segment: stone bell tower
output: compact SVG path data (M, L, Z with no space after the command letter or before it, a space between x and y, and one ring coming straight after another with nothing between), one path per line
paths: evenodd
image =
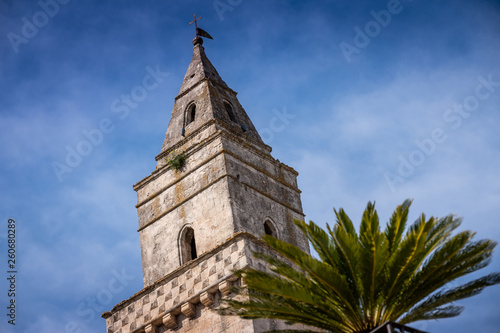
M230 286L241 283L231 272L249 266L267 271L263 263L253 257L253 251L271 252L258 238L266 233L296 245L303 250L309 252L308 240L293 223L293 219L304 219L297 181L298 172L270 156L271 148L263 142L246 112L240 104L234 91L223 81L205 54L202 38L198 37L193 40L193 56L175 101L172 113L161 151L156 157L157 169L134 186L138 199L137 203L144 283L144 289L102 315L106 319L107 333L144 332L256 332L289 327L282 322L273 320L245 320L238 317L220 316L209 308L218 306L220 297L232 297ZM174 159L178 164L169 163Z

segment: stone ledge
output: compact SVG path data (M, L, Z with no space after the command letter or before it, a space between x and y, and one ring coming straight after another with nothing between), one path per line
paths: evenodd
M215 123L215 120L210 120L200 126L200 127L190 134L183 140L178 143L167 150L161 152L156 156L155 160L157 161L167 156L171 152L179 148L187 142ZM150 175L145 177L134 185L133 188L136 191L143 187L147 183L157 178L162 174L170 170L170 166L166 165L162 167L153 171ZM186 156L190 155L191 150L195 151L193 148L186 152ZM209 136L214 138L214 135ZM204 142L204 139L200 144Z
M305 217L305 214L300 210L298 210L287 203L281 201L266 193L247 183L242 182L238 179L235 177L231 175L225 175L229 178L232 179L237 182L239 182L250 189L257 193L258 193L263 196L292 211L304 217Z
M150 328L151 332L155 332L162 324L171 329L175 329L179 326L178 321L178 315L181 314L185 315L187 320L195 318L197 316L195 306L199 303L203 304L206 307L212 307L214 303L213 301L214 295L219 290L225 297L231 294L230 288L237 279L234 275L229 275L220 281L215 283L191 298L187 300L182 305L173 307L156 317L151 319L149 323L144 324L130 332L133 333L149 333L147 329ZM204 300L211 299L211 301L206 304L202 301L202 295L204 295Z
M246 146L253 150L259 151L258 147L259 148L265 150L269 155L272 150L272 148L261 141L255 139L250 136L243 133L236 133L239 135L235 135L235 129L228 124L218 119L214 118L209 120L200 126L195 130L189 134L183 139L173 145L167 149L160 152L155 158L156 162L157 161L167 156L171 152L181 147L201 132L212 125L215 124L224 128L229 132L236 138L241 141L248 141L249 143L245 142ZM265 156L269 159L270 158L274 160L271 156Z
M197 265L201 262L222 249L229 246L242 239L244 239L272 250L266 243L250 233L244 232L238 232L221 243L217 245L212 249L203 253L194 260L188 262L155 282L136 293L128 299L121 302L114 306L112 310L104 312L103 316L110 313L111 315L127 306L142 297L148 294L159 286L170 280L183 274L189 269Z
M213 85L218 86L228 91L236 96L238 92L236 92L227 86L228 85L225 86L214 80L210 78L204 77L194 84L187 89L181 92L175 97L175 101L184 96L192 90L197 86L204 82L209 82Z
M210 187L226 177L234 180L240 182L237 178L229 174L225 174L215 179L203 187L196 191L155 217L154 218L138 228L137 231L140 231L144 229L157 221L167 214L181 206L186 202ZM266 193L247 183L241 183L256 192L264 196L302 216L306 215L300 210L298 210L289 204L278 199L267 193ZM138 208L148 201L152 199L152 197L156 197L160 193L156 193L150 198L146 199L142 202L136 206ZM222 151L213 156L217 156L223 153L228 153L223 151ZM282 184L283 182L272 178ZM166 188L162 189L162 191L166 190L169 186Z
M182 205L197 195L218 182L224 178L229 176L226 174L215 179L211 182L207 184L203 187L186 197L173 206L169 208L146 223L136 230L140 231L157 221L169 213Z
M283 168L292 173L298 176L298 172L280 161L273 158L270 154L271 148L263 143L261 143L250 137L245 136L244 138L234 135L234 130L222 121L216 119L212 119L202 125L183 140L157 155L155 159L158 160L167 156L172 151L181 147L186 143L204 130L214 124L223 127L223 131L219 130L189 149L189 150L185 152L187 158L204 146L222 135L223 136L230 139L235 142L240 144L251 151L279 167ZM144 178L133 186L133 190L137 191L153 180L157 178L162 174L170 170L170 166L166 165L154 171L148 176ZM288 186L300 192L294 185L283 182ZM256 146L268 151L268 154L262 153ZM273 178L279 179L279 177L273 175ZM265 174L269 174L267 170ZM250 141L250 145L247 141Z
M250 162L246 161L238 155L226 149L223 149L223 152L228 155L229 155L259 172L267 176L277 182L300 194L302 191L297 187L270 173L264 169L259 167L256 165ZM278 162L280 166L284 164Z
M204 77L193 84L188 88L181 92L176 96L174 100L177 101L177 99L178 99L184 96L194 89L195 88L201 84L209 80L208 78Z
M296 192L300 194L302 191L295 186L285 181L252 163L246 161L238 155L224 148L209 157L205 159L192 169L184 173L181 177L177 178L172 182L153 193L135 205L136 209L140 207L169 188L173 186L184 179L198 169L208 163L215 158L221 154L225 154L229 155L252 168L257 171L269 177L275 181ZM210 142L222 136L220 132L216 135L212 136ZM141 187L146 184L141 184L140 187L134 187L134 190L137 190ZM280 166L285 166L283 163L277 162ZM193 152L188 155L187 153L186 156L190 156Z
M168 325L172 328L179 323L177 316L181 313L189 319L197 316L194 306L200 303L209 308L214 305L214 295L219 292L224 295L230 295L232 285L237 279L232 270L241 269L248 267L263 268L262 264L252 257L251 252L257 249L274 252L266 243L250 234L242 232L230 237L223 243L192 261L184 265L117 305L110 311L103 313L102 317L106 318L108 333L145 333L153 332L163 325ZM197 278L198 284L190 285L189 278ZM198 280L203 274L205 280L203 284ZM214 269L215 275L205 276ZM194 293L185 292L189 288L194 289Z
M172 183L154 193L136 205L136 208L149 199L155 196L164 189L169 187L181 180L198 168L209 161L220 153L224 151L257 170L267 175L300 193L302 192L295 185L287 183L280 179L280 177L271 174L267 171L247 161L245 161L235 153L231 152L226 149L222 149L221 151L211 157L204 160L192 170L189 171ZM219 130L200 142L195 146L184 152L187 158L202 148L216 139L222 137L227 138L235 142L245 146L244 142L228 132ZM162 174L170 170L170 166L166 165L165 166L152 172L151 175L146 177L133 186L134 190L136 191L145 186L148 182L157 178ZM268 155L262 153L254 150L252 152L267 160L278 167L286 169L294 174L298 177L298 172L292 168ZM213 120L200 127L200 129L204 129L217 121ZM165 154L166 157L169 154Z
M247 148L251 151L260 155L267 159L272 161L276 161L271 155L272 148L261 141L257 141L257 140L247 135L243 134L243 136L239 135L235 135L234 130L230 125L220 120L216 119L216 124L224 129L227 134L231 136L234 140L232 141L238 142ZM267 152L265 154L258 149L256 149L257 146Z
M197 129L196 129L185 137L180 141L169 148L162 151L155 157L155 160L158 161L163 158L167 157L172 151L175 151L194 138L199 134L216 123L216 119L212 119L200 125ZM192 150L195 147L191 147ZM217 131L216 129L215 134Z
M177 178L173 181L150 195L135 205L136 209L143 205L169 188L173 186L181 181L194 172L215 158L223 152L223 150L221 150L207 158L202 161L192 169L188 171L183 173L183 175ZM215 135L207 139L211 139L205 143L207 144L211 142L220 137L220 133L219 135ZM193 150L186 154L186 158L193 154L198 150ZM141 187L134 187L134 190L138 190L146 184L141 184ZM166 171L170 169L167 166L165 170ZM161 175L159 174L155 178Z

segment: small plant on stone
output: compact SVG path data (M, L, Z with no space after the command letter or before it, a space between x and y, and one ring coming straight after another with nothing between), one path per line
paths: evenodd
M181 152L173 151L174 152L170 153L168 157L166 157L166 161L167 163L170 167L171 168L175 170L180 170L185 165L186 157L184 153L185 152Z

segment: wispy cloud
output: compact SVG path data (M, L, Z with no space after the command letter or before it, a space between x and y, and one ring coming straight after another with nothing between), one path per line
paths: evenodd
M344 207L354 220L358 220L368 200L376 200L382 221L387 219L395 206L407 198L413 198L412 220L420 213L441 216L452 212L464 217L463 228L478 231L478 237L500 239L496 216L500 200L499 161L500 87L467 117L461 116L461 124L442 118L453 106L474 95L480 77L500 82L500 66L498 62L500 9L495 1L472 2L451 0L442 2L402 1L406 8L348 64L339 48L339 42L353 37L354 29L373 19L370 10L381 10L372 1L344 2L241 2L221 20L211 1L195 1L197 14L203 16L203 26L216 38L203 44L210 59L229 86L239 92L238 97L258 129L270 129L276 109L296 116L283 128L274 122L273 155L298 170L303 204L307 217L321 224L334 222L332 208ZM5 218L14 217L20 221L23 314L17 328L23 331L62 332L73 324L84 332L104 331L104 321L95 312L92 321L77 311L81 305L107 290L114 271L123 269L135 278L119 293L113 293L106 309L142 288L139 238L137 233L136 196L131 186L154 170L174 101L191 56L193 3L150 2L146 5L130 1L113 4L95 1L69 3L15 54L5 34L19 28L23 16L31 17L40 6L22 2L1 2L0 77L0 154L1 158L0 206ZM428 331L471 331L480 323L482 332L494 332L500 323L494 312L500 291L493 288L466 303L467 309L460 318L425 324ZM59 182L50 165L54 161L64 162L67 146L75 148L86 136L81 132L96 129L103 118L111 119L115 127L63 182ZM170 75L122 120L111 108L113 101L141 86L148 67L158 66ZM385 171L397 174L401 157L407 159L439 127L448 138L438 143L419 165L392 190L384 177ZM500 270L500 261L496 256L487 271ZM14 333L2 320L0 330Z

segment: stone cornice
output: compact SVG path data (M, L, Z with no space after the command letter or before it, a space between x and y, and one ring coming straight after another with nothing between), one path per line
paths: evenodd
M305 214L300 210L298 210L289 205L289 204L279 200L268 194L258 189L247 183L242 182L235 177L231 175L226 175L230 178L234 180L243 184L254 191L266 197L283 206L291 210L300 215L305 216Z
M252 144L245 143L249 146L254 150L256 149L255 146L256 146L270 153L273 149L271 147L243 133L236 133L235 129L228 124L218 119L213 118L203 124L184 138L167 149L161 152L155 158L156 162L157 161L167 156L171 152L181 147L201 132L212 125L215 124L223 127L230 132L231 132L234 137L241 137L241 141L248 141Z
M226 177L230 178L238 182L240 182L249 188L258 193L289 209L300 215L305 216L302 211L296 209L287 203L279 200L271 195L260 190L247 183L242 182L235 177L228 174L224 174L204 186L197 191L188 196L173 206L163 212L146 223L142 226L138 228L138 232L144 229L172 211L179 207L194 197L221 180ZM137 208L141 206L155 197L161 193L164 189L161 190L154 193L154 194L147 198L136 206ZM225 152L224 151L220 151L215 157ZM294 189L299 192L301 191L295 188ZM169 187L175 184L175 183L169 185ZM283 183L282 180L278 182ZM177 180L177 182L181 180Z
M181 147L189 141L208 128L212 125L216 123L217 119L211 119L200 126L195 130L188 135L183 139L178 142L167 149L160 152L155 158L156 161L168 156L168 154L175 150L180 148Z
M185 138L174 145L167 150L163 151L155 157L156 162L157 161L168 156L169 153L181 147L188 141L215 123L215 119L212 119L201 126ZM147 176L135 184L132 188L137 191L150 181L154 180L162 174L171 169L167 164L162 167L153 171L149 176ZM188 156L193 152L197 151L196 147L207 141L208 140L203 140L202 142L192 147L186 151L184 153ZM212 139L216 137L215 135L210 136Z
M223 149L224 153L231 156L236 159L257 171L264 174L270 178L283 185L296 192L300 194L301 190L294 186L284 181L280 178L270 173L264 169L259 167L258 166L243 159L238 155L230 151Z
M269 250L274 251L269 245L262 240L251 234L246 232L238 232L210 250L203 253L195 259L186 263L148 286L136 293L128 299L121 302L114 306L112 310L107 312L104 312L102 316L109 316L123 309L132 303L154 290L159 286L168 281L183 274L188 270L197 265L212 255L220 251L220 250L233 244L241 239L245 239L264 247ZM209 289L209 287L204 289Z
M156 161L166 157L171 152L181 147L194 137L214 124L221 125L227 131L224 131L225 137L229 138L247 148L256 154L275 164L278 163L280 167L282 167L288 170L298 176L298 172L297 171L269 155L262 152L254 146L260 146L265 149L269 148L269 152L272 151L270 147L253 139L248 137L242 138L234 134L232 128L223 122L216 119L212 119L201 126L193 132L189 134L186 138L180 141L168 149L156 156ZM132 187L136 191L143 187L149 182L157 178L162 174L171 168L167 165L166 165L154 171L148 176L144 178ZM221 135L220 131L216 132L210 137L206 139L185 151L186 157L197 151L202 147ZM251 143L246 142L246 140L250 141Z
M145 178L139 182L134 186L134 190L137 191L151 181L152 181L171 169L167 164L159 169L155 170L151 175ZM193 169L189 171L183 173L183 175L175 180L175 181L165 186L161 189L148 197L153 197L159 194L159 193L183 179L197 169L205 164L217 155L214 155L209 158L204 160ZM219 137L222 136L220 132L207 138L201 142L197 145L184 152L186 157L188 157ZM142 204L140 203L136 204L136 208Z
M139 227L137 231L140 231L157 221L169 213L182 205L187 201L191 199L211 186L215 184L219 181L228 176L229 175L225 174L217 178L203 187L197 191L188 196L160 214L148 222L143 225L144 226ZM140 205L142 205L153 197L157 196L160 193L156 192L153 196L148 197L147 199L140 203Z
M244 160L238 155L232 152L225 149L222 149L216 153L208 158L204 160L191 170L185 173L174 181L168 184L157 191L150 195L145 199L138 203L137 203L135 207L138 208L144 204L160 194L172 186L179 182L198 169L203 166L216 157L221 154L225 154L229 155L247 165L271 178L277 182L300 194L301 190L294 186L286 182L265 170L261 168L256 165ZM218 134L206 140L211 139L206 143L208 143L223 135L220 131ZM141 187L134 187L135 191L136 190ZM197 150L201 149L203 147L199 147ZM190 156L193 152L190 152Z
M176 101L181 98L187 94L200 84L204 82L208 82L212 84L213 86L217 86L223 89L228 91L236 96L237 92L228 87L226 87L214 80L206 77L204 77L195 83L190 87L182 92L181 92L175 97L175 101Z

